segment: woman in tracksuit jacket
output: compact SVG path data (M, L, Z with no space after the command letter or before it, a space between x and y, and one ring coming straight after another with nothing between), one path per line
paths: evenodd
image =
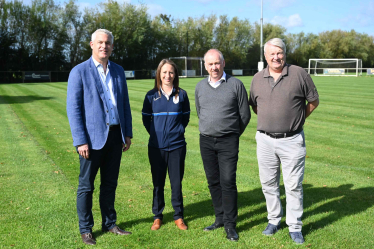
M148 147L148 156L151 167L153 186L153 200L152 209L154 216L154 222L151 228L153 230L157 230L162 226L163 212L165 206L164 197L164 188L167 170L168 170L171 187L171 199L172 205L175 211L174 218L175 223L180 230L188 230L183 220L183 209L182 181L184 173L186 150L186 144L184 135L186 126L188 125L190 114L190 106L187 94L183 89L179 88L179 80L177 67L171 60L163 59L158 66L155 79L155 87L146 94L142 110L143 124L150 135Z

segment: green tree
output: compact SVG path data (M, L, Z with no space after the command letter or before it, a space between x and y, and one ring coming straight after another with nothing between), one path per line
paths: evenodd
M247 55L247 63L245 68L257 69L260 58L261 49L260 46L261 43L260 38L261 28L260 24L256 23L254 25L254 31L251 37L251 38L248 42L250 46L249 47ZM269 40L273 38L280 38L284 40L285 40L286 36L285 34L286 30L285 28L279 25L275 25L268 23L267 23L263 25L263 45ZM266 61L264 57L263 56L263 60L266 68Z
M156 68L161 59L166 58L173 56L179 56L178 51L179 45L179 41L177 31L173 26L171 16L163 15L165 14L160 14L153 19L151 23L151 30L152 34L148 42L149 46L148 56L153 68Z
M115 1L110 0L100 4L100 10L96 8L85 12L84 18L84 24L88 33L86 33L86 40L90 41L90 36L96 29L103 28L110 30L114 36L114 49L111 58L114 62L121 64L125 69L144 69L149 68L148 59L148 49L150 38L152 34L151 29L151 22L147 13L147 9L145 5L138 5L138 6L128 3L121 4ZM84 50L85 56L86 58L92 53L88 44Z
M70 67L73 67L84 60L82 50L84 46L85 39L85 32L86 28L83 21L82 12L80 12L75 0L69 0L64 9L62 19L63 17L63 25L65 26L67 37L67 43L68 45L66 51L66 57L68 61Z
M240 20L236 17L230 20L228 19L226 15L219 16L219 23L214 31L215 37L213 45L223 53L225 58L226 67L231 69L236 68L242 68L245 66L247 53L250 47L250 43L249 42L252 38L253 31L251 25L248 20Z
M285 43L287 48L287 57L286 59L287 63L297 65L304 68L308 67L308 63L310 58L318 58L322 48L322 46L317 35L310 33L306 35L302 32L297 34L287 34L285 39Z

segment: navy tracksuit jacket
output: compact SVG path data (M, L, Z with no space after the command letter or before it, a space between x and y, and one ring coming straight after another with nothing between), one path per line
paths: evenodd
M168 101L163 94L154 89L150 90L146 95L144 102L142 111L143 123L150 136L149 142L149 146L169 151L182 147L186 144L184 135L185 129L188 124L190 116L190 106L188 97L186 91L180 88L178 93L179 101L175 101L175 87Z

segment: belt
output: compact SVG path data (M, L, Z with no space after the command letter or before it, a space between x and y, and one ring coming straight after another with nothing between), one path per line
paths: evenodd
M270 133L265 131L259 130L257 130L261 133L264 133L266 135L271 136L269 137L277 139L279 138L283 138L290 137L299 133L304 130L301 128L300 128L295 131L286 133Z
M119 130L120 129L120 125L112 125L109 127L109 131Z
M236 133L231 133L220 136L213 136L207 135L200 133L201 136L212 138L224 138L236 135L239 135Z

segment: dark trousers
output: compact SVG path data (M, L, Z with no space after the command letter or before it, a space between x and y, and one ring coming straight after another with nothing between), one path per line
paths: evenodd
M154 215L154 219L163 219L163 211L165 206L164 193L164 189L167 170L168 171L171 188L171 201L175 212L174 215L174 220L176 220L183 217L184 206L183 205L182 185L182 181L184 174L185 161L186 153L186 146L182 147L171 151L166 151L156 148L152 147L148 147L148 152L149 160L151 167L153 186L154 186L153 193L153 198L152 211Z
M94 189L94 181L98 171L100 169L101 182L99 199L102 218L102 230L108 230L114 227L116 222L116 212L114 206L115 198L115 194L118 178L122 153L122 137L120 129L111 131L110 130L105 146L99 150L90 150L88 160L80 156L80 167L79 184L77 194L77 209L79 221L80 234L91 233L94 222L92 212L92 197Z
M216 219L216 223L223 223L226 228L235 228L238 211L237 202L237 196L236 175L239 147L239 134L234 134L217 138L205 136L200 134L200 149L208 184L214 207Z

